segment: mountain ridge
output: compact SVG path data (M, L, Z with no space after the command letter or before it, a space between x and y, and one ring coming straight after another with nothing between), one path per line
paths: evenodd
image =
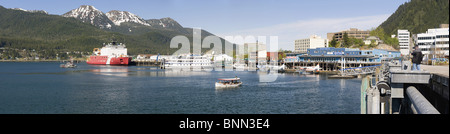
M83 22L87 22L102 29L108 29L114 32L118 32L126 34L136 34L134 31L143 31L135 28L145 29L149 31L153 29L168 30L172 30L177 31L183 33L189 33L184 31L184 27L180 25L177 21L169 17L158 19L148 19L146 20L133 13L126 11L112 10L106 13L105 13L90 5L81 5L80 7L72 10L62 15L64 17L71 17L82 21ZM137 34L141 34L143 32L138 32Z
M92 6L88 5L83 5L76 9L74 9L62 15L61 16L69 18L71 17L74 18L81 20L83 22L88 22L93 25L102 28L100 29L107 28L111 28L113 23L106 15L106 14Z
M106 15L115 25L120 26L121 23L126 22L131 22L144 25L147 26L151 26L151 25L147 23L144 19L134 14L127 11L124 11L112 10L108 12L107 11Z
M407 29L414 34L426 32L427 29L432 28L437 28L441 24L449 24L449 0L411 0L410 2L406 2L398 7L398 8L390 17L377 27L383 29L387 35L396 34L398 29Z
M71 17L64 17L61 15L52 15L39 13L35 13L18 10L8 9L0 6L0 48L3 48L3 52L7 52L7 55L2 55L2 50L0 50L0 56L4 59L8 59L15 58L8 55L11 51L21 53L26 56L36 52L43 59L50 59L55 58L56 54L62 54L68 52L88 52L92 53L92 49L100 47L102 43L109 42L114 39L118 42L126 43L130 55L134 55L143 53L152 54L172 54L179 49L174 48L170 48L170 42L172 38L179 35L187 37L192 45L192 28L184 28L174 20L170 18L166 18L150 20L146 20L149 24L158 23L153 26L159 26L162 28L147 26L130 22L123 22L120 27L112 24L111 29L107 28L102 28L91 23L91 20L82 22L79 18ZM99 18L96 15L104 16L99 14L85 13L84 18ZM214 35L202 29L201 39L211 35ZM227 42L220 37L223 45ZM72 16L78 16L84 17L81 14L75 14ZM202 49L202 52L208 51L210 49ZM129 29L134 30L130 34ZM44 57L50 55L54 57Z

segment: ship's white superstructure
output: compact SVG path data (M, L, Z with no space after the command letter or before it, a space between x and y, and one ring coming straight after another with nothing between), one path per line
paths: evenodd
M207 69L211 69L213 64L210 59L205 56L193 55L184 55L180 56L175 56L166 60L164 65L166 66L164 67L169 69L172 68L180 68L185 69L196 68Z
M102 45L104 46L100 49L94 50L94 54L98 56L103 56L118 57L122 57L127 56L127 49L125 45L121 43L116 45L114 41L113 43L105 44Z

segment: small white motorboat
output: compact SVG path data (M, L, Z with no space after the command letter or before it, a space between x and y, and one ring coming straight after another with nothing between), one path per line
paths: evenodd
M63 68L75 68L77 65L74 64L73 59L72 60L68 62L65 64L60 64L60 67Z
M240 78L236 78L238 77L234 78L224 78L218 79L219 81L215 83L215 87L218 88L234 88L238 87L242 85L242 81L241 83Z

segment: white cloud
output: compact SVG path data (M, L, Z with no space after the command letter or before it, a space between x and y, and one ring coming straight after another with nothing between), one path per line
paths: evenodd
M271 36L278 36L278 40L279 48L294 50L294 40L298 39L307 38L311 35L314 34L321 36L322 38L326 38L326 34L329 32L336 32L344 30L351 28L356 28L364 30L368 30L372 28L376 27L386 20L390 15L386 14L385 15L367 16L348 18L323 18L308 20L302 20L294 22L288 23L279 24L271 26L264 27L251 29L246 29L227 33L217 34L217 35L222 37L229 36L235 36L239 35L244 36L267 36L267 40Z

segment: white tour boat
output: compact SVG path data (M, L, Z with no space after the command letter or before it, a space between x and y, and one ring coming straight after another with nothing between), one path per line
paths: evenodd
M169 59L166 59L165 63L164 64L165 68L170 69L176 68L179 69L188 69L195 68L208 69L212 69L213 65L210 59L205 56L189 55L185 56L181 56L173 57Z
M234 78L224 78L218 79L219 81L215 83L215 87L218 88L234 88L238 87L242 85L242 81L241 83L240 78L236 78L238 77Z

